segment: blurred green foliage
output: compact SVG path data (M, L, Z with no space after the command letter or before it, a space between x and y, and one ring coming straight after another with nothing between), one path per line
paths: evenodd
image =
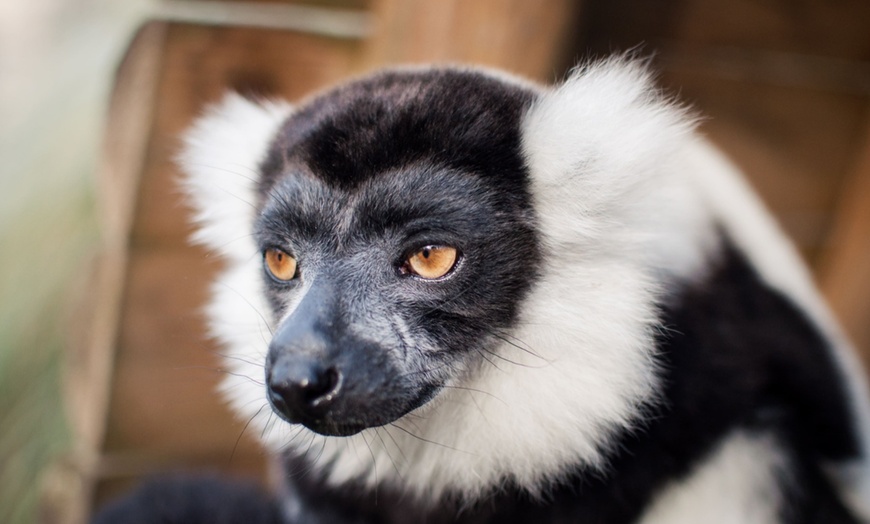
M97 238L93 209L92 189L87 177L72 177L67 190L48 198L28 198L27 206L19 206L20 212L5 216L0 226L0 298L0 429L0 522L11 524L28 524L36 521L41 476L46 468L69 444L69 434L64 415L62 378L63 352L68 316L77 299L69 293L85 275Z
M65 419L63 379L65 350L71 330L71 319L86 298L91 263L100 243L95 212L95 178L106 106L115 68L137 26L153 8L154 0L49 0L38 2L0 2L0 524L30 524L37 522L43 472L71 445L72 437Z

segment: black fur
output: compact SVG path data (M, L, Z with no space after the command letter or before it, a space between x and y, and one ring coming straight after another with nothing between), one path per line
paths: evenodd
M296 168L313 172L331 185L348 189L359 185L380 174L419 163L429 164L482 176L499 189L500 199L515 200L522 208L526 203L528 179L520 153L520 120L534 98L533 91L504 82L476 71L444 69L413 72L385 72L335 89L303 106L283 127L263 165L260 189L264 194L280 177Z
M92 524L283 524L280 507L272 497L250 482L221 480L213 477L173 476L152 479L127 496L106 506L92 519Z

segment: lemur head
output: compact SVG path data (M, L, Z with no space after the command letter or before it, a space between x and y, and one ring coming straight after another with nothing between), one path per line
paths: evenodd
M671 235L695 211L669 182L668 158L691 128L682 114L654 93L642 66L618 59L583 69L553 90L492 72L455 68L395 70L363 78L318 95L297 108L279 104L256 104L231 95L198 122L188 136L182 162L189 175L186 186L198 216L197 239L229 260L209 311L214 334L230 348L233 373L224 386L232 404L258 427L276 450L295 445L318 449L332 481L386 479L393 469L409 488L436 494L445 489L481 490L506 478L533 489L568 464L599 464L612 432L631 425L654 398L657 384L652 333L662 281L692 274L703 255L692 231ZM364 460L340 437L365 440L372 456ZM395 464L399 455L414 455L407 465ZM285 420L276 430L269 411Z
M475 73L444 70L435 72L385 73L330 92L289 117L281 126L261 167L255 237L263 258L263 282L275 331L269 346L265 369L268 397L277 414L291 423L300 423L323 435L348 435L393 422L431 399L489 350L517 318L518 306L534 278L540 259L526 168L520 153L519 120L533 97L527 90Z

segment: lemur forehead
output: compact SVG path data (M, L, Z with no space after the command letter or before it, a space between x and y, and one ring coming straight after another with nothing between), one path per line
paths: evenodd
M282 125L262 165L261 194L265 194L293 165L304 165L308 172L334 187L352 188L379 174L416 163L430 163L497 179L499 184L523 185L526 179L521 149L521 119L537 93L532 87L475 71L456 69L391 70L355 81L322 94L301 107Z
M484 226L481 222L486 218L509 213L492 189L484 184L479 177L444 167L427 164L415 164L389 171L351 188L331 186L320 178L302 171L284 173L265 196L259 222L261 231L287 231L308 238L378 235L388 230L405 229L437 229L459 233Z

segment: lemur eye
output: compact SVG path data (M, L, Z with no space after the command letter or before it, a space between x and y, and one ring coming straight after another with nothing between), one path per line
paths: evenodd
M458 250L452 247L431 245L426 246L409 256L402 267L402 271L407 274L410 273L421 277L425 279L436 279L444 276L452 270L456 263L458 256Z
M293 279L296 275L297 264L295 259L285 252L275 248L267 249L264 255L265 263L267 269L274 278L280 281L288 281Z

